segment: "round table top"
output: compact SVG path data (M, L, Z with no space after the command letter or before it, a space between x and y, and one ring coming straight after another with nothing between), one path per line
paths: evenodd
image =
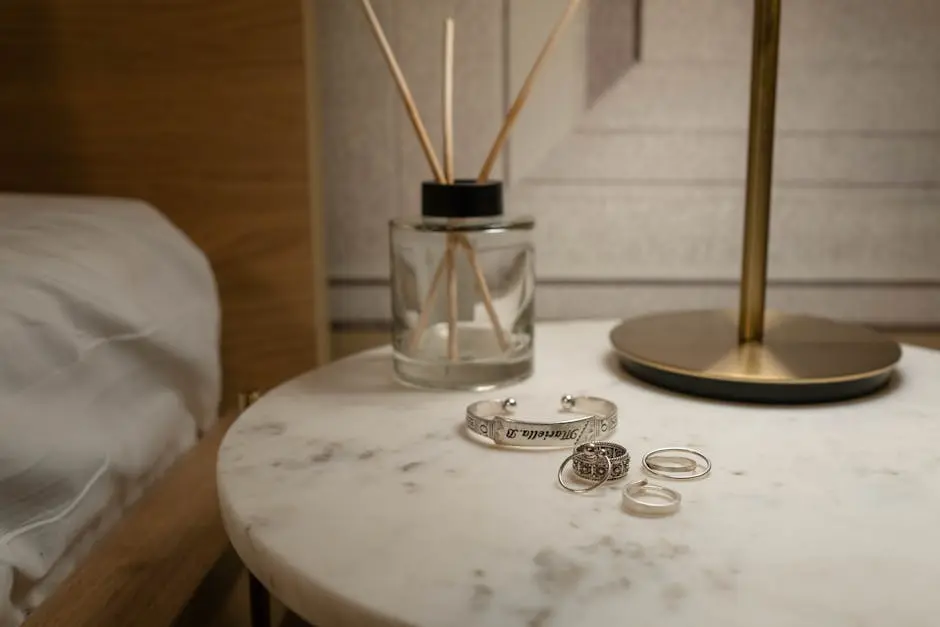
M532 379L493 394L427 392L407 389L393 382L389 348L364 352L285 383L252 406L228 432L219 454L218 477L223 517L233 545L252 572L287 606L316 625L531 626L650 624L660 626L834 627L896 625L915 627L937 625L940 546L940 353L906 346L896 377L887 390L866 399L832 405L784 407L727 404L671 394L628 379L611 355L607 335L614 321L541 324L537 330L536 371ZM465 405L475 400L510 395L518 399L520 419L556 413L563 393L598 395L618 403L621 425L611 439L627 446L634 459L629 479L640 479L639 459L646 451L663 446L692 446L705 452L715 464L711 476L696 482L660 481L683 493L682 509L670 518L639 518L621 510L620 482L584 495L571 495L557 486L555 473L567 450L499 449L475 439L464 428Z

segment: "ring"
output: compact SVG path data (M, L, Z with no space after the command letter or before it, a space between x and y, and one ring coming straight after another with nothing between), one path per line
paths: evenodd
M622 491L622 507L630 513L643 516L662 516L676 513L679 509L681 501L681 495L676 491L670 488L649 483L647 480L644 479L627 484ZM663 500L663 502L654 502L641 500L641 496L651 496Z
M469 405L466 410L466 425L468 430L491 440L496 444L524 447L566 447L600 439L613 433L618 424L617 406L612 402L598 397L564 395L561 400L561 410L570 413L576 412L589 414L558 422L533 422L517 420L512 416L518 402L512 398L479 401Z
M647 460L647 464L651 469L669 472L691 472L695 471L698 465L695 460L679 456L664 456L655 458L657 461L652 458Z
M649 474L675 480L689 480L701 478L706 476L711 472L712 466L711 462L704 454L697 450L691 448L681 447L668 447L653 450L647 453L642 460L642 466ZM652 457L664 452L675 453L687 453L701 460L703 468L696 473L689 475L674 474L680 470L667 470L663 468L661 463L651 462ZM694 469L700 465L696 462ZM689 458L682 457L684 460ZM663 458L666 459L675 459L673 458Z
M605 483L610 478L612 470L612 463L609 457L603 456L606 461L606 471L602 477L593 484L585 488L574 488L564 483L563 474L565 467L568 463L579 455L585 454L576 452L571 454L563 461L559 467L557 476L560 486L569 492L580 494L589 492L597 488Z
M590 442L576 446L572 463L575 474L582 479L595 480L609 471L608 481L618 480L626 476L629 470L630 456L626 448L619 444L608 442ZM606 460L606 464L610 466L610 471L605 468L605 462L600 460Z

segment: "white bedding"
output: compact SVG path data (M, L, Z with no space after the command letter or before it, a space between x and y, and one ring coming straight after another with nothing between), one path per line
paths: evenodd
M221 382L219 347L220 314L214 278L205 256L155 209L135 200L0 194L0 627L16 625L53 590L146 487L198 438L198 434L215 420Z

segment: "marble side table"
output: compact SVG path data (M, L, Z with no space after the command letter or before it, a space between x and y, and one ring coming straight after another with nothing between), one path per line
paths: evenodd
M531 380L493 394L422 392L394 384L388 348L365 352L288 382L254 404L231 428L219 452L218 477L223 519L235 549L258 580L292 610L317 626L476 626L579 627L589 625L651 625L663 627L936 627L940 620L940 352L906 346L896 379L885 391L867 399L826 406L776 407L726 404L670 394L628 379L609 354L607 334L614 321L543 324L537 330L536 374ZM628 480L642 477L638 461L646 451L663 446L693 446L711 457L715 470L698 482L662 482L684 494L680 513L663 519L637 518L621 510L620 481L585 495L571 495L557 486L555 472L567 450L506 450L482 443L463 429L465 406L475 400L510 395L518 399L520 418L556 414L563 393L597 395L618 403L621 424L611 440L624 444L635 458Z

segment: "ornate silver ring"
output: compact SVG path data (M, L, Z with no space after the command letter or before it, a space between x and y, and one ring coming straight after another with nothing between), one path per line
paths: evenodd
M580 455L586 454L575 452L568 456L561 464L558 469L557 478L560 486L567 491L578 494L589 492L599 487L609 480L612 472L612 463L609 457L601 456L604 461L604 473L599 477L591 477L596 482L584 488L574 488L565 483L563 475L566 465Z
M576 446L572 460L572 466L576 475L585 480L595 481L607 473L607 467L610 466L608 481L618 480L626 476L629 470L630 456L626 448L619 444L608 442L590 442Z

